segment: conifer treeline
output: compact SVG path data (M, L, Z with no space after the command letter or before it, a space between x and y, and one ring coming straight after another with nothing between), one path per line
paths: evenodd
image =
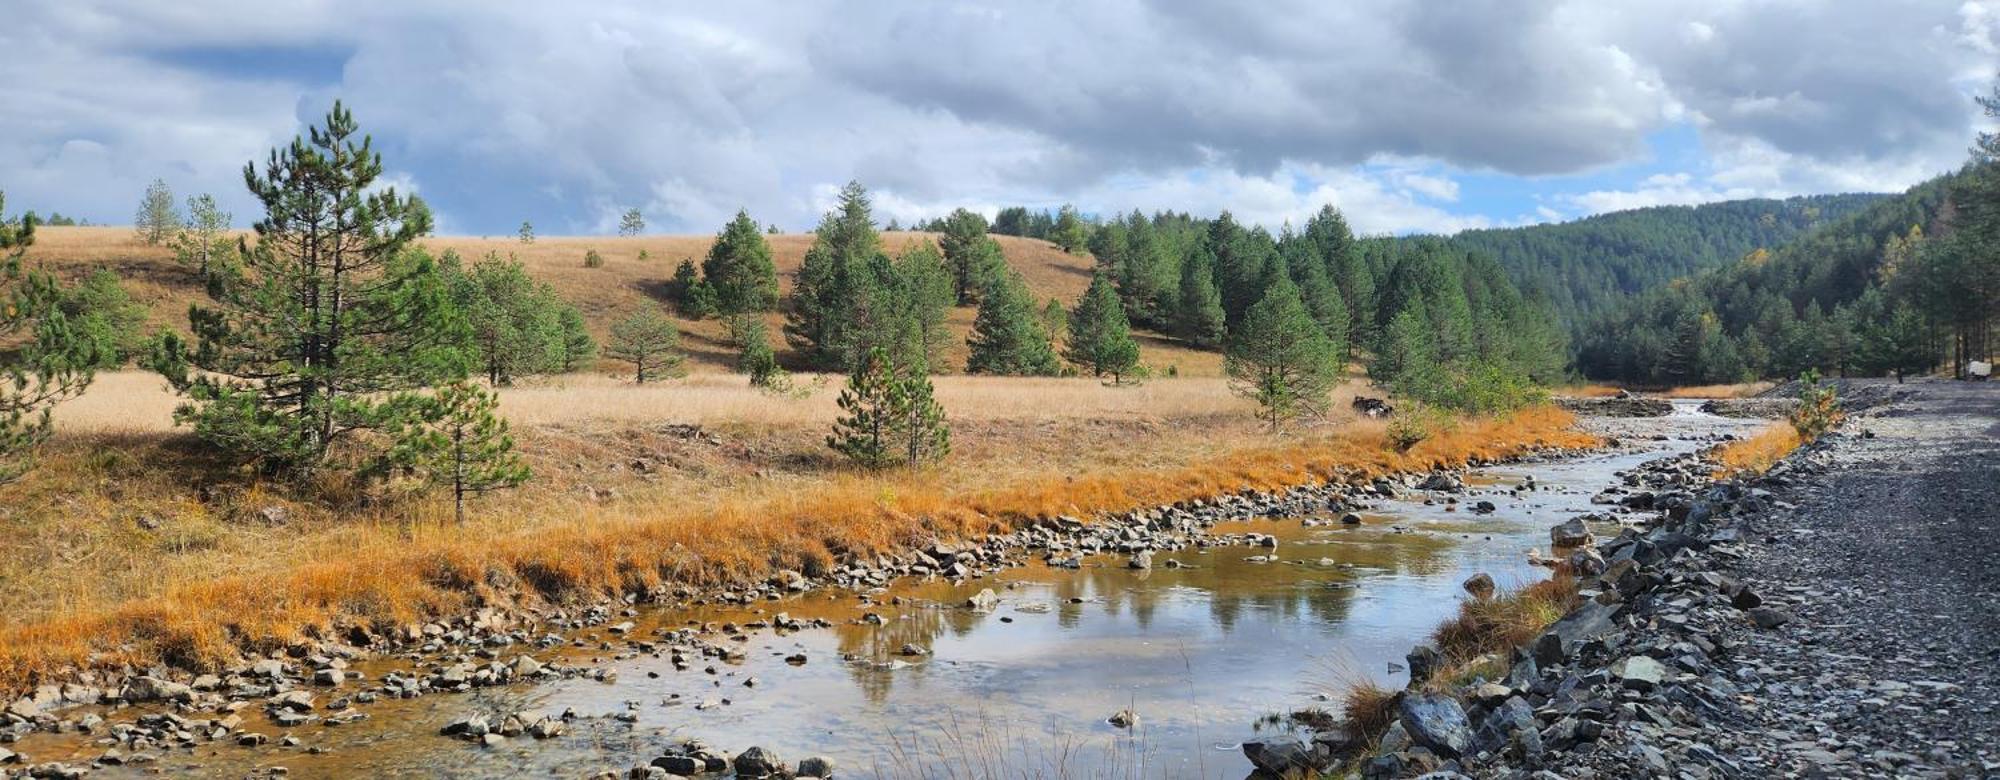
M1652 290L1590 319L1578 346L1577 367L1589 377L1658 385L1732 382L1755 378L1795 376L1810 368L1831 375L1905 375L1948 364L1956 372L1992 353L1996 311L2000 311L2000 258L1990 249L2000 237L2000 167L1988 157L1956 173L1926 182L1773 251L1754 250L1732 265Z
M1406 396L1466 408L1497 410L1529 400L1534 387L1563 377L1569 348L1549 306L1521 293L1491 257L1437 238L1357 238L1336 208L1324 207L1298 230L1285 226L1278 233L1242 224L1227 212L1215 218L1133 212L1102 222L1083 219L1068 205L1053 216L1016 207L1002 209L991 230L1081 244L1096 259L1096 279L1073 318L1071 334L1096 334L1108 297L1116 302L1120 319L1199 347L1228 349L1233 359L1262 351L1261 362L1235 361L1248 387L1276 376L1270 360L1300 360L1299 344L1321 344L1307 350L1338 374L1359 355L1368 358L1371 377ZM1001 262L979 215L961 211L917 227L941 232L960 301L980 301L969 371L1002 374L1048 374L1058 367L1032 317L1032 305ZM824 368L841 368L868 343L831 349L841 322L827 325L819 293L795 299L793 333L803 337L810 321L829 338L793 342L824 361ZM820 246L841 246L827 236L848 236L866 208L864 194L851 185L839 210L820 226ZM852 277L883 287L893 278L850 272L847 282L821 282L834 277L810 255L799 282L807 291L854 283ZM1252 325L1252 312L1267 302L1265 319ZM852 306L858 321L873 314L869 307ZM1103 354L1071 347L1065 356ZM1246 394L1285 401L1267 392L1247 390ZM1291 316L1293 297L1305 320ZM1300 322L1310 322L1313 333L1300 332ZM885 338L895 330L867 329Z
M1691 206L1657 206L1614 212L1563 223L1463 231L1448 238L1453 245L1493 256L1519 287L1549 301L1553 309L1574 329L1588 324L1591 315L1678 278L1724 266L1759 248L1776 248L1796 240L1821 227L1839 221L1887 197L1878 193L1799 196L1786 199L1747 199Z

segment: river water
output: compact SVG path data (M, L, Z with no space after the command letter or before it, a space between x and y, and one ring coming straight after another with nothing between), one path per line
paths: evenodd
M1547 528L1591 507L1589 497L1617 481L1615 473L1651 459L1704 446L1707 435L1755 425L1697 413L1686 403L1669 417L1647 422L1667 437L1613 453L1476 470L1460 503L1491 500L1499 510L1483 517L1418 500L1381 502L1358 526L1310 523L1304 518L1245 521L1216 529L1274 534L1280 563L1252 562L1261 548L1221 548L1159 554L1149 571L1130 570L1118 556L1090 558L1079 571L1031 565L972 583L906 582L877 597L881 626L860 621L863 608L853 594L816 593L751 609L655 609L643 614L635 636L696 621L749 621L783 611L795 618L825 617L837 626L785 634L750 632L741 663L699 662L682 672L662 658L599 659L619 672L615 683L576 679L372 704L366 721L335 727L315 723L291 731L301 746L246 748L221 742L122 771L238 777L281 766L295 776L580 777L643 763L690 736L731 751L761 744L791 761L814 753L835 758L843 777L1244 777L1251 769L1237 745L1281 726L1259 725L1264 716L1312 707L1337 708L1340 690L1359 679L1400 687L1402 654L1457 608L1463 579L1486 571L1504 588L1545 577L1525 553L1548 546ZM487 748L438 736L440 726L471 713L560 713L568 707L582 716L564 737ZM104 750L75 735L34 735L13 747L36 760L89 761ZM998 608L981 614L956 606L984 587L1000 594ZM1105 719L1128 708L1140 717L1133 729L1114 728ZM396 665L384 660L363 666L372 679ZM255 716L246 728L286 734ZM908 643L931 653L911 659L898 653ZM1513 491L1531 478L1537 490ZM803 666L783 660L802 652Z

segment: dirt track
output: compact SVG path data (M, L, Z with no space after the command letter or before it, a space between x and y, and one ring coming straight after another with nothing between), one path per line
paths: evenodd
M1740 573L1797 616L1780 630L1747 632L1737 660L1756 667L1766 684L1747 703L1761 729L1745 729L1730 736L1766 760L1764 766L1808 776L1992 776L2000 771L2000 384L1929 382L1907 384L1914 396L1858 413L1819 458L1826 468L1775 490L1781 505L1756 525L1764 543L1753 545Z

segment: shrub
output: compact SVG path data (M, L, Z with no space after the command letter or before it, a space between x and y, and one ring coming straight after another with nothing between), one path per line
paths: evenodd
M1800 437L1808 441L1816 439L1840 423L1843 417L1835 387L1821 383L1818 371L1810 369L1800 376L1799 404L1789 416L1789 421Z
M587 251L583 264L585 268L600 268L604 266L605 261L602 255L594 249Z

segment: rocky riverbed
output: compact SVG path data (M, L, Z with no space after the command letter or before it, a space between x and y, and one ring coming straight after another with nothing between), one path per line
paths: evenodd
M1312 701L1302 684L1333 650L1344 663L1377 670L1454 606L1458 582L1475 570L1513 582L1535 574L1524 553L1544 535L1548 517L1604 499L1613 515L1627 511L1605 489L1615 473L1662 451L1686 451L1715 441L1718 422L1708 418L1668 421L1669 428L1617 430L1622 446L1609 454L1547 453L1530 464L1384 479L1349 478L1277 494L1235 494L1088 523L1062 517L967 546L944 544L718 592L671 589L578 610L482 610L453 621L409 626L384 634L354 630L205 676L158 668L46 687L8 706L0 719L0 771L56 776L98 773L507 775L527 771L579 776L603 769L654 775L699 768L812 775L844 762L849 774L872 775L957 761L1044 762L1070 738L1097 764L1179 776L1240 776L1250 765L1233 754L1255 714ZM939 736L999 723L1016 730L1004 745L966 744Z
M1935 382L1912 387L1859 387L1846 425L1754 480L1710 485L1700 457L1683 455L1650 462L1627 477L1658 512L1642 526L1580 548L1570 559L1583 578L1584 603L1515 656L1505 678L1443 689L1415 684L1395 702L1395 721L1374 752L1359 756L1353 735L1335 727L1282 754L1292 760L1276 770L1349 756L1363 777L1454 776L1543 778L2000 777L2000 585L2000 511L2000 393L1990 386Z

